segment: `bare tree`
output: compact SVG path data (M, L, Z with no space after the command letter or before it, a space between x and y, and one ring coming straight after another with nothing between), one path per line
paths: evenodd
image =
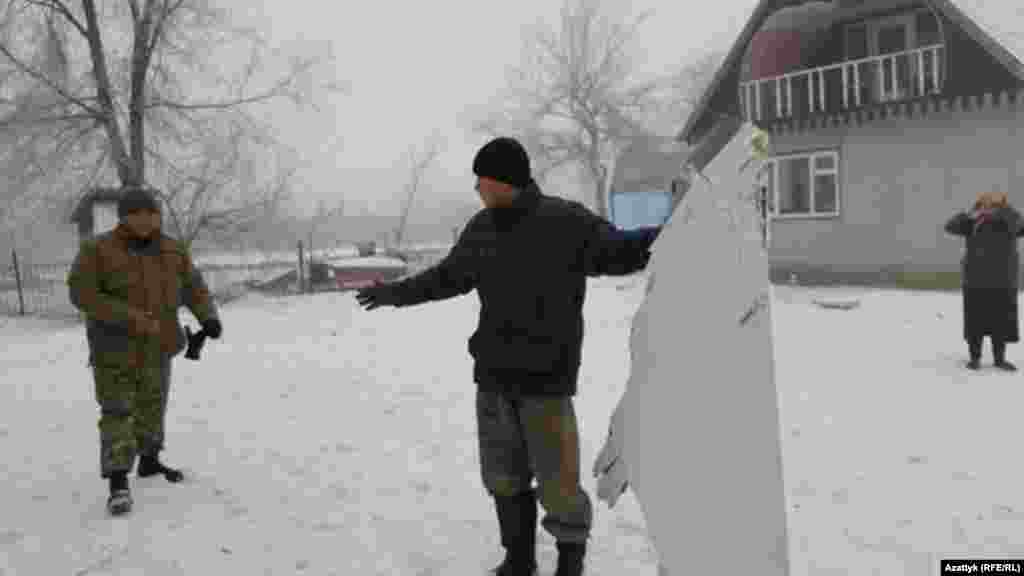
M643 122L650 132L661 137L674 137L696 107L700 98L710 83L727 54L722 50L714 50L699 55L696 59L685 64L674 73L664 79L656 91L653 105L647 110L643 111Z
M229 153L215 156L197 169L194 163L195 154L219 147L238 148L239 140L255 141L252 128L259 125L249 107L281 98L308 104L317 88L338 89L335 84L314 85L313 74L322 57L292 58L283 74L267 78L265 71L275 65L266 61L270 50L256 31L232 27L229 12L211 0L80 0L9 0L0 3L0 130L5 174L18 174L20 191L33 195L47 189L70 195L100 179L113 180L124 186L150 184L153 174L147 161L154 160L165 175L177 170L181 181L170 180L178 199L187 181L200 191L222 181L232 162ZM223 220L223 215L215 212L197 221L214 228ZM225 73L224 61L237 60L240 52L248 56L243 65ZM193 204L202 205L209 196L202 192ZM205 174L212 178L199 186ZM236 129L223 130L225 123Z
M309 250L312 255L314 251L314 237L321 227L326 223L330 222L332 218L340 216L344 214L344 204L343 199L339 199L333 207L329 207L328 203L322 199L318 202L316 210L310 222L309 237Z
M231 241L243 229L259 221L264 221L278 213L282 203L291 197L291 185L294 174L293 163L268 154L279 150L253 145L246 140L246 127L235 125L227 128L228 133L204 141L193 158L179 157L176 163L156 162L153 171L165 184L162 188L164 206L172 234L188 245L203 237L218 242ZM163 161L163 156L154 156L159 160Z
M638 119L652 104L662 80L638 81L634 77L629 47L647 14L626 21L609 16L600 0L564 0L558 31L541 25L525 38L523 63L514 71L505 99L499 110L475 126L477 131L493 135L513 133L521 137L535 160L537 179L543 179L553 170L574 165L582 169L593 185L593 201L598 214L608 215L604 193L608 162L621 146L647 130Z
M424 143L422 148L411 147L408 153L407 161L409 165L409 178L405 186L406 197L401 209L401 214L399 222L394 232L395 242L395 248L400 249L406 230L409 215L416 196L422 185L428 170L436 161L442 151L442 141L438 134L434 134Z

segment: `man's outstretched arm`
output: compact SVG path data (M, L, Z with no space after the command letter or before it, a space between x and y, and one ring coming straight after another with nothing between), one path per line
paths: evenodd
M408 306L455 297L472 291L477 285L476 258L472 241L472 231L475 217L466 227L444 259L432 267L406 279L361 290L357 294L360 303L370 309L382 306Z
M632 230L623 230L616 227L611 223L579 205L576 215L582 227L584 237L582 255L584 267L588 276L598 276L607 275L618 276L631 274L643 270L650 259L650 248L660 232L662 227L649 227Z

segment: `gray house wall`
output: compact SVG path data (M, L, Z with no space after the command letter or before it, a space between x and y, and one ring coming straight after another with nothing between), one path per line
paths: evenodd
M1024 150L1024 93L1018 93L1012 103L1006 93L967 104L961 98L950 103L932 103L924 116L919 102L908 115L904 106L894 107L887 118L860 118L845 124L823 123L797 130L778 129L771 136L772 155L826 149L840 152L840 215L835 218L773 218L768 252L775 268L814 269L855 276L897 271L946 273L958 271L963 242L944 233L941 226L955 211L968 209L978 194L985 191L1004 191L1019 209L1024 209L1024 166L1017 166Z

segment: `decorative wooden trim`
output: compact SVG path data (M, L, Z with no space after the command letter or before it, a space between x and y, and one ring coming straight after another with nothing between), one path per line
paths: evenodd
M878 121L921 120L932 114L947 114L954 115L992 110L1024 111L1024 89L1003 89L980 94L930 97L896 102L890 102L875 106L850 109L835 113L783 118L765 124L770 133L780 135L805 133L840 128L858 128Z

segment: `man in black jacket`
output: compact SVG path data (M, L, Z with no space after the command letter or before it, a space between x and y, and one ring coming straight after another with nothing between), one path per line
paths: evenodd
M483 481L496 506L505 560L494 572L497 576L528 576L536 573L535 545L538 497L547 514L541 525L556 538L559 555L556 576L580 576L592 521L592 505L580 482L578 427L572 397L576 394L584 325L582 313L587 276L632 274L645 268L658 227L622 232L578 203L542 194L531 176L529 157L521 144L510 138L496 138L480 149L472 165L484 208L471 219L448 255L436 266L397 283L378 285L357 292L358 301L368 310L381 306L408 306L462 295L476 289L481 303L479 326L467 345L475 361L474 379L478 387L476 405ZM539 490L532 488L536 477Z

